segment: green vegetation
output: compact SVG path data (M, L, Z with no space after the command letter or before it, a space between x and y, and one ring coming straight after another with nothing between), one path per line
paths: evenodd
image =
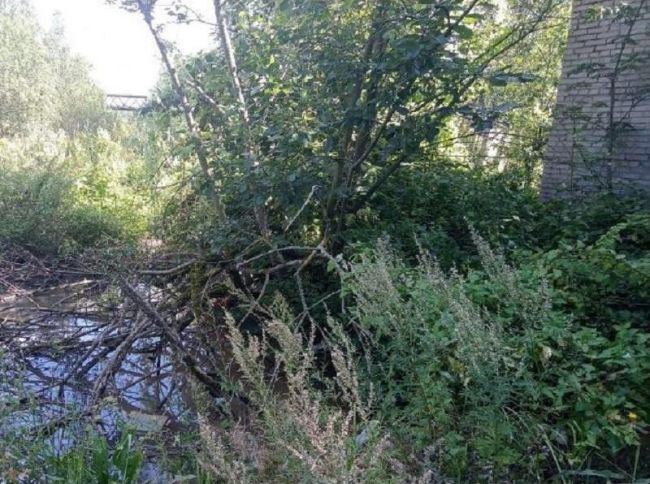
M77 483L81 484L89 482L106 483L119 483L128 484L136 482L143 459L143 454L134 447L132 434L125 433L110 452L107 443L103 437L96 436L89 438L88 442L79 444L72 451L52 460L53 474L48 475L49 479L55 482Z
M582 199L539 201L538 181L567 27L567 4L558 0L522 2L307 0L213 2L219 42L193 58L178 57L164 38L162 6L151 0L113 1L147 23L168 69L147 109L129 118L105 112L102 94L90 81L86 66L67 51L61 32L43 33L24 2L0 1L0 85L0 268L28 266L11 251L18 246L49 264L39 275L0 273L3 292L16 297L58 271L56 259L65 257L67 272L93 278L94 299L109 316L90 341L79 339L81 355L109 364L108 369L79 375L84 359L52 386L81 382L90 390L64 449L57 448L46 428L13 432L12 415L27 403L38 413L38 401L24 385L18 397L3 392L15 383L0 381L0 481L130 483L144 478L140 471L153 461L163 482L646 482L650 475L650 200L646 194L623 197L604 192ZM156 431L105 436L97 422L103 403L121 401L116 375L130 350L183 377L182 399L192 398L176 429L169 421L169 394L157 408L167 419ZM25 355L67 356L73 335L47 350L0 327L0 369ZM169 11L178 22L192 22L192 13L180 1ZM0 321L14 322L5 301L0 298ZM80 313L58 307L52 315ZM165 442L153 452L151 441Z
M436 442L436 459L449 476L479 480L478 470L491 470L499 479L512 475L529 475L543 481L550 452L560 473L582 467L594 468L625 447L639 446L648 408L648 337L646 324L635 325L631 300L628 314L616 314L612 291L634 299L644 296L645 289L638 290L638 279L625 290L621 284L601 284L598 292L587 283L564 286L565 280L579 280L587 272L599 279L614 280L636 267L648 265L648 253L628 259L630 252L611 247L620 241L620 232L626 230L644 237L648 235L648 217L635 217L611 229L591 247L560 256L561 250L551 250L514 269L500 256L494 254L483 240L474 235L482 266L463 275L445 273L424 254L413 270L384 248L366 258L352 271L351 288L357 299L356 321L371 339L374 356L369 378L381 398L380 412L403 440L424 448ZM601 310L600 319L586 317L586 308ZM647 322L647 307L641 319Z
M144 458L131 433L126 432L110 447L105 437L90 431L77 430L76 435L77 439L71 449L61 450L59 454L53 454L51 447L38 440L28 445L29 435L19 435L10 442L5 441L0 448L3 452L0 462L1 476L6 482L32 482L37 479L46 482L57 482L83 484L91 482L101 484L117 483L122 484L132 484L138 482Z
M146 210L144 198L133 192L134 164L140 161L115 139L116 133L104 130L88 134L78 134L71 137L53 133L45 139L12 139L0 146L0 169L3 182L0 188L0 238L5 242L20 244L39 253L54 253L95 246L103 241L121 241L134 240L143 234L146 228Z
M144 199L133 191L140 167L145 165L128 139L134 135L135 127L125 125L105 110L103 93L90 81L86 64L69 52L64 42L62 28L45 33L35 21L28 5L20 2L0 3L0 15L2 82L0 88L0 241L23 245L37 252L49 254L96 245L103 239L115 241L133 239L141 235L146 227L145 220Z

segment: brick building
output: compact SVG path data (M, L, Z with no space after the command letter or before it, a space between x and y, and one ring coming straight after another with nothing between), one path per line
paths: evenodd
M574 195L597 190L609 190L623 192L640 188L650 190L650 0L630 0L624 4L619 1L574 0L572 20L567 51L565 56L553 127L547 149L542 185L542 198L549 198Z

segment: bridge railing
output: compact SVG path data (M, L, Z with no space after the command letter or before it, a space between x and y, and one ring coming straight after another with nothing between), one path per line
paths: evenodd
M136 112L142 110L146 105L149 97L138 95L110 94L106 94L106 103L108 108L115 111L121 111Z

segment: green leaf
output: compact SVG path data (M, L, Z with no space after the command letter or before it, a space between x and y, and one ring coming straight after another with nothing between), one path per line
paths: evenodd
M473 37L474 33L474 31L470 28L464 25L460 24L455 27L455 32L457 32L460 38L465 40Z

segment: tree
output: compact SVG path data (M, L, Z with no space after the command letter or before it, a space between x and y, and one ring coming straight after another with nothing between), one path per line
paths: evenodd
M535 0L518 9L511 21L482 42L477 42L473 33L494 20L495 11L491 3L484 0L407 3L399 1L346 0L286 0L278 2L260 0L243 3L215 2L216 29L221 49L202 58L190 60L178 72L178 82L172 80L173 90L178 94L177 84L188 87L185 102L194 115L204 139L210 139L209 152L216 178L221 181L228 210L238 214L253 206L258 230L284 239L288 223L295 235L338 249L345 243L341 236L350 218L355 216L403 165L426 157L446 122L452 115L473 109L468 102L478 85L522 79L520 73L496 68L498 61L529 36L541 29L559 5L559 0ZM182 2L177 2L173 10L182 21L189 19ZM262 207L266 220L261 226L259 214ZM300 212L301 224L292 216Z
M97 126L105 116L103 95L90 79L88 66L79 58L71 54L63 39L63 28L59 25L51 32L44 32L37 22L29 3L25 1L5 1L0 4L0 136L13 136L27 133L33 128L59 130L73 132L87 126Z
M183 114L190 139L196 153L197 159L205 180L206 190L215 210L216 217L223 223L226 218L225 209L208 164L207 153L201 136L199 127L194 118L193 110L189 103L185 87L181 82L169 51L169 47L162 37L162 28L154 24L154 14L157 0L121 0L120 4L123 8L140 13L157 46L162 61L166 69L172 86Z

